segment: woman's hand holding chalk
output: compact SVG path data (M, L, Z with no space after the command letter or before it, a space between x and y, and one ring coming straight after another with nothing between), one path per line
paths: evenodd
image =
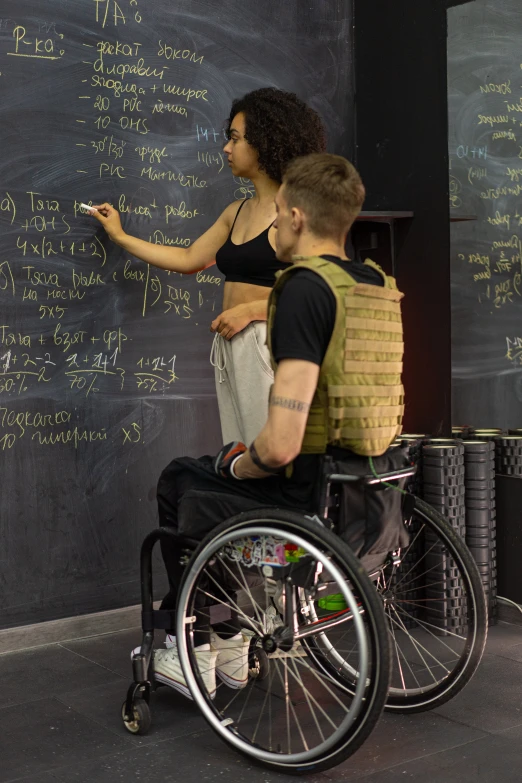
M87 205L83 203L80 203L80 208L81 208L89 212L98 212L98 210L94 207Z

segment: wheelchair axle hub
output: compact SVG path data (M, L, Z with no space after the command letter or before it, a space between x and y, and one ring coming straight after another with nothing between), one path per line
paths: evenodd
M385 607L390 606L394 606L396 597L392 590L384 590L381 594L382 599Z
M280 626L271 634L267 634L260 638L260 647L268 654L276 652L278 649L288 653L293 648L294 642L294 634L290 629L284 626Z

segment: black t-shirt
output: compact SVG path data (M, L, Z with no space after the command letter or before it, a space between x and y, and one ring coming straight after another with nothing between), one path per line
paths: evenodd
M336 300L327 283L312 270L303 268L296 271L286 283L279 297L274 324L272 330L272 346L275 362L285 359L296 359L309 361L321 366L331 338L335 322L336 312ZM384 282L382 277L375 269L360 262L352 261L344 261L335 256L325 255L321 257L337 265L346 271L359 283L382 286Z

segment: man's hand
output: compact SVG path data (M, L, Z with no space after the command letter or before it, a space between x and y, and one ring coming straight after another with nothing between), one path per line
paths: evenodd
M231 473L231 465L236 459L246 452L247 448L245 444L241 442L235 441L223 446L223 447L214 460L214 468L217 474L224 478L229 478L233 477Z
M248 304L242 304L222 312L211 324L211 332L218 332L224 338L228 340L232 339L235 335L245 329L252 320L252 316Z

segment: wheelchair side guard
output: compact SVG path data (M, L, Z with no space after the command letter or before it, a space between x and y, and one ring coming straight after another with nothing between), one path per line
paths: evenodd
M293 563L297 563L307 555L305 551L294 544L272 536L253 536L237 539L233 545L226 546L225 551L227 557L234 562L239 562L242 566L251 567L266 566L283 567Z

